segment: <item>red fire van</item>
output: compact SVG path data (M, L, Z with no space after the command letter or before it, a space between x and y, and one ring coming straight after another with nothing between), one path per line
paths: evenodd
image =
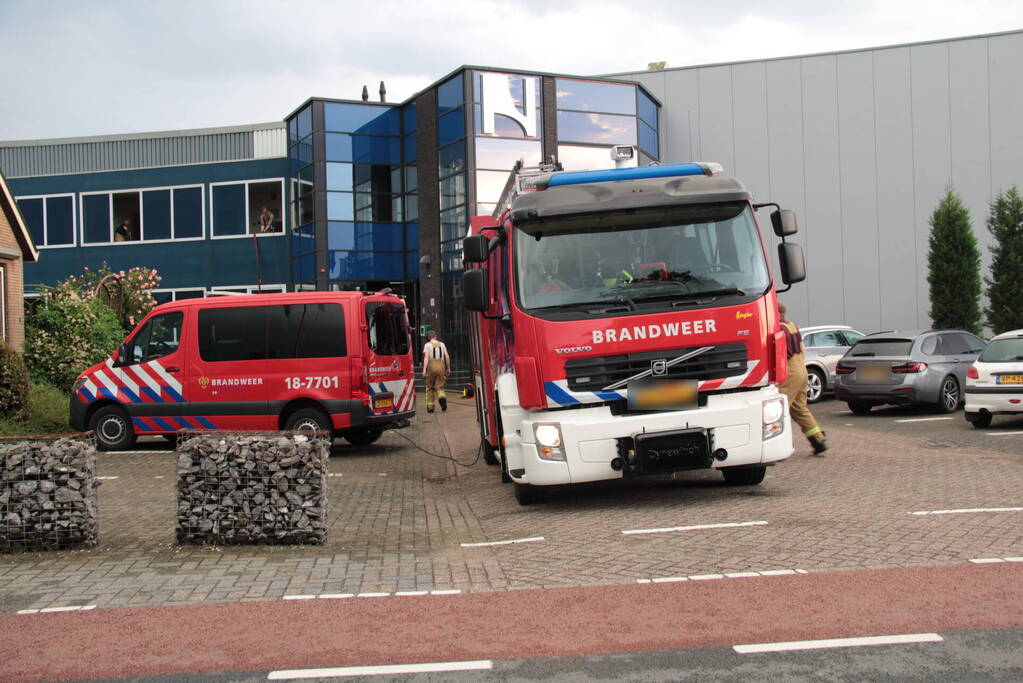
M346 292L303 292L184 300L157 306L135 329L113 356L82 373L73 386L69 421L74 430L94 429L100 450L130 449L139 434L171 435L179 430L330 430L357 446L375 442L386 429L406 426L415 412L414 369L405 301L390 293Z

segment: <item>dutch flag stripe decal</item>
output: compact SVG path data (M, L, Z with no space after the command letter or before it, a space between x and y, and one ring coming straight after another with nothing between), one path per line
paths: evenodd
M574 405L581 402L551 380L544 383L545 387L545 393L549 399L559 405Z
M159 417L151 417L150 419L158 426L163 429L167 431L176 431L174 427L163 419Z
M204 428L212 430L216 430L217 428L211 421L204 417L200 416L197 416L193 418Z
M160 396L158 387L156 391L147 386L140 389L151 401L156 402L164 402L164 399Z

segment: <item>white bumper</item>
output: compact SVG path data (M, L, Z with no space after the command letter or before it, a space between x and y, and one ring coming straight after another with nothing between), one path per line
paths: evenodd
M637 433L666 431L690 428L705 428L712 431L714 448L727 450L727 459L712 463L715 468L776 462L790 457L793 452L791 424L786 405L782 419L783 431L765 441L763 437L763 401L782 396L773 385L753 391L708 396L708 405L694 410L613 416L606 405L587 408L535 411L512 411L503 418L506 428L506 451L512 476L515 481L537 485L553 485L622 478L623 472L612 469L611 462L619 456L616 438L634 437ZM565 462L540 459L533 429L535 423L557 423L560 427L564 445Z
M965 400L964 412L971 413L985 411L992 413L1023 413L1023 393L1018 390L1012 391L985 393L970 393L968 384Z

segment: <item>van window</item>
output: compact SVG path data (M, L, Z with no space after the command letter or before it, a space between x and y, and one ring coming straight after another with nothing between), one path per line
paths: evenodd
M371 302L366 304L366 314L368 325L368 342L371 349L378 355L403 355L409 353L409 333L406 312L403 306L391 303L381 302Z
M134 337L130 343L127 362L132 363L139 363L148 362L170 354L177 350L179 345L183 318L183 313L179 311L159 315L152 318L145 325Z
M313 303L264 307L268 309L269 339L269 359L343 357L347 354L343 308L340 304L322 303Z
M224 362L262 359L266 357L266 307L253 307L213 308L200 310L198 316L199 348L201 359L206 362Z

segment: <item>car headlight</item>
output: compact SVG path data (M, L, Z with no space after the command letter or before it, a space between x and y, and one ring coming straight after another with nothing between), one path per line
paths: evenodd
M533 429L539 457L544 460L565 461L566 459L560 425L556 423L541 423L533 425Z

